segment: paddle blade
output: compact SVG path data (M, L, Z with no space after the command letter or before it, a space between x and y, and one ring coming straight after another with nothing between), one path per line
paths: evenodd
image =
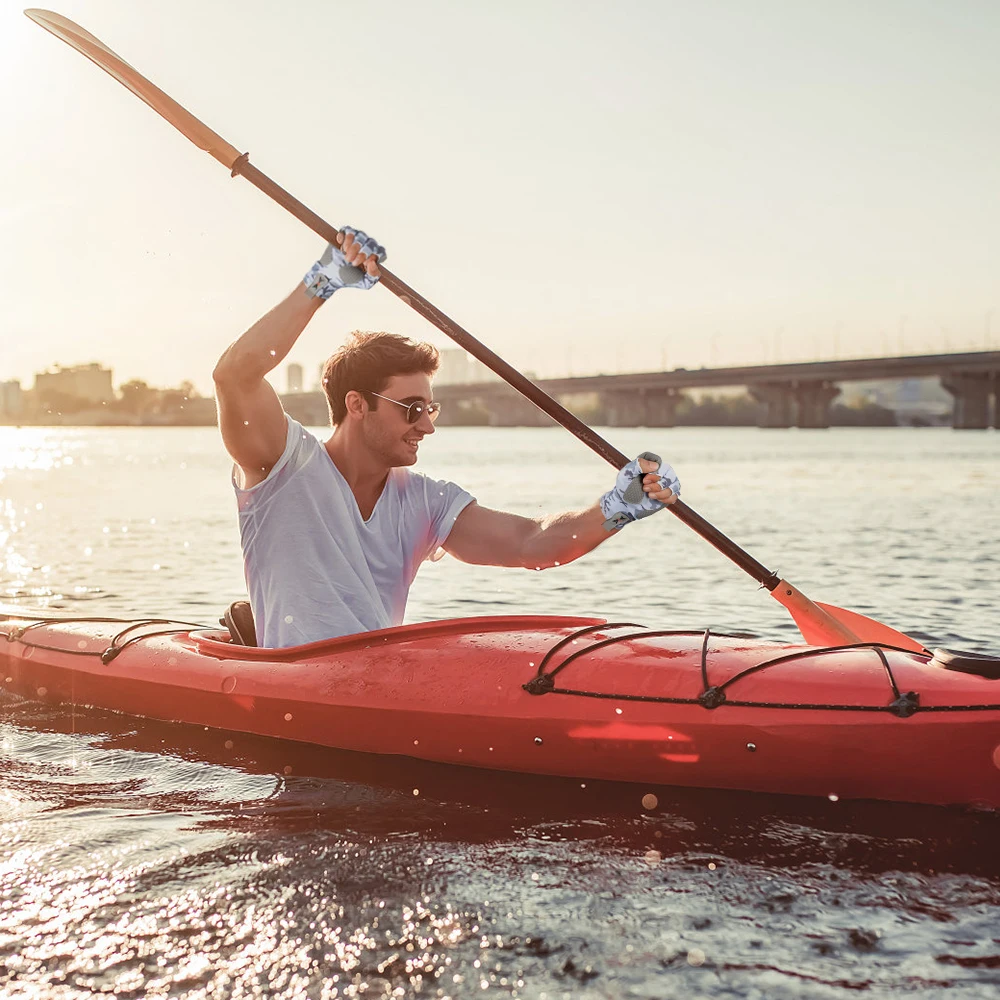
M816 602L818 607L856 634L861 641L881 643L906 649L915 652L926 652L925 647L916 640L891 627L853 611L833 606L820 602Z
M26 9L25 15L84 55L130 90L201 149L207 152L230 169L241 153L139 73L97 38L71 20L51 11L39 9Z
M798 589L782 579L771 592L772 596L788 610L807 643L811 645L830 646L851 644L866 641L845 624L840 623L837 618L802 594Z
M858 613L827 604L812 601L790 584L783 580L771 592L772 596L788 610L803 636L807 644L830 646L869 642L896 646L916 652L924 652L924 647L915 640L892 628Z

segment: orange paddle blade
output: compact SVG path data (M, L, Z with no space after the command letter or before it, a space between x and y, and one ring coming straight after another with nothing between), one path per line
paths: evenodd
M220 136L139 73L97 38L71 20L57 13L40 9L26 9L25 15L84 55L130 90L195 144L230 169L241 154Z
M901 632L858 613L827 604L812 601L783 579L771 592L772 596L788 610L807 643L814 645L830 646L869 642L896 646L916 652L923 652L924 648L920 643Z
M840 623L858 635L861 641L882 643L916 652L926 652L924 645L905 634L882 623L853 611L817 602L818 607L829 614Z

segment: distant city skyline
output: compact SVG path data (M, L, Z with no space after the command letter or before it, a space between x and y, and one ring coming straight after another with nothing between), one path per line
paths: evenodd
M66 0L60 8L242 150L269 175L335 224L360 225L386 244L392 269L516 367L545 376L978 349L1000 345L1000 200L997 196L1000 3L978 0L949 5L920 0L814 5L794 1L626 2L623 7L545 0L476 6L426 0L311 8L306 32L300 8L247 0L234 20L230 4L180 0L168 6L135 5L119 0ZM111 357L121 377L175 385L188 378L209 394L214 362L228 344L291 289L322 249L320 240L184 139L118 84L23 16L20 1L0 0L0 128L6 152L0 164L0 380L30 381L56 357L66 366ZM351 329L389 329L448 347L450 342L387 292L337 294L288 357L310 375ZM341 83L330 40L362 71Z

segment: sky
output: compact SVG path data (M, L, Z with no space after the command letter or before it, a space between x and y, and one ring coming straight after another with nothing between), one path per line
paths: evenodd
M516 367L544 376L1000 347L1000 4L992 0L680 0L445 2L381 0L377 3L59 0L59 8L242 151L263 171L332 224L364 228L387 247L391 270ZM32 385L35 370L98 360L114 368L116 384L133 377L168 386L188 379L209 393L213 363L230 342L292 289L323 249L323 240L190 142L108 75L22 15L23 4L0 1L0 377ZM448 346L449 340L385 290L340 292L320 312L289 355L311 375L351 329L391 330Z

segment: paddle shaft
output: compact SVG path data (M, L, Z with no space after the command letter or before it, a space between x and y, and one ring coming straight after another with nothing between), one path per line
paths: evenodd
M598 435L585 423L451 319L390 271L381 268L380 283L490 369L617 469L627 464L629 458ZM676 500L668 509L765 588L772 592L780 581L778 577L681 500ZM232 164L232 176L240 175L283 207L329 243L334 243L339 230L328 223L250 163L248 154L244 153Z

